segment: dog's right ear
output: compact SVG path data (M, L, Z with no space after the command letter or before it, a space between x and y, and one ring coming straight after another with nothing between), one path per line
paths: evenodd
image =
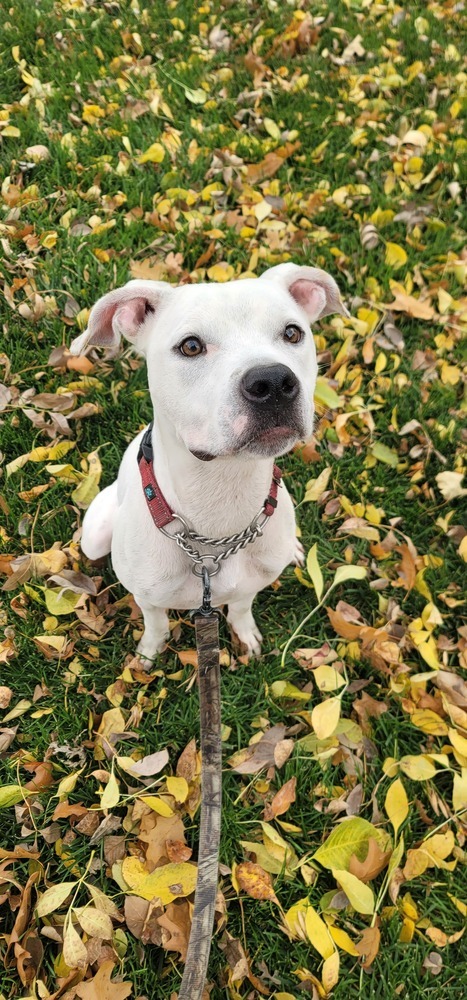
M121 337L126 337L143 354L149 325L148 320L153 319L164 298L172 292L171 286L163 282L155 281L131 280L124 286L108 293L98 300L91 310L88 326L85 332L73 340L70 346L70 354L81 355L94 346L107 348L110 354L115 354L119 348Z

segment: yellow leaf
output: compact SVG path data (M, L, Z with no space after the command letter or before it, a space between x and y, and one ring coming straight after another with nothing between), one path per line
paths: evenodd
M166 780L167 791L174 797L177 802L182 803L187 799L189 792L189 788L188 783L184 777L168 777Z
M70 590L50 588L46 588L44 594L44 596L47 609L51 615L58 616L71 614L74 610L81 597L82 596Z
M32 792L25 789L19 784L7 784L9 785L0 786L0 808L6 808L24 801Z
M353 565L349 566L339 566L336 571L333 582L333 587L341 584L350 580L361 580L367 577L367 569L363 566L356 566Z
M207 270L207 275L210 281L220 283L232 280L235 274L233 266L225 262L221 262L214 265Z
M404 943L409 943L412 941L415 929L415 923L412 919L408 917L404 917L402 927L398 938L399 942Z
M396 837L400 827L407 817L409 812L409 805L405 789L400 778L396 778L389 788L385 800L385 810L393 827Z
M149 901L156 897L160 899L162 904L166 905L175 899L188 896L194 891L196 885L197 867L186 862L170 863L157 869L150 875L142 864L136 857L126 857L122 864L122 871L123 877L134 894Z
M453 809L457 812L467 809L467 768L462 768L461 774L457 773L454 774L453 791L453 796L452 800L453 804Z
M147 162L160 163L165 159L165 150L161 143L154 143L136 159L139 164L143 164Z
M77 884L76 880L53 885L41 895L36 908L36 913L38 917L43 917L61 908L61 907L70 894L73 889Z
M462 901L456 897L449 893L448 892L448 896L451 900L453 904L463 916L467 917L467 904Z
M339 722L340 714L341 702L339 698L335 697L326 700L313 708L311 719L313 729L319 740L324 740L331 736L335 731Z
M284 915L284 921L291 936L295 939L306 940L305 921L305 916L307 909L310 904L307 898L302 898L292 905Z
M446 870L453 870L456 865L456 861L446 863L446 859L452 851L455 845L455 839L452 830L448 830L440 834L435 834L423 842L419 849L408 850L406 863L403 870L404 876L407 880L417 877L425 872L427 868L433 866L440 867Z
M63 938L63 957L69 969L74 969L78 968L83 969L87 968L88 962L87 949L73 925L70 919L67 923Z
M337 690L345 684L345 680L341 675L334 667L327 665L321 665L313 670L313 677L317 686L320 691L329 692Z
M369 453L374 456L377 460L389 465L394 468L396 467L399 461L398 453L377 440L372 446Z
M280 130L278 126L271 118L265 117L263 120L264 127L268 133L272 138L276 140L280 140L281 134Z
M290 682L281 680L272 683L270 687L270 692L273 698L285 698L303 701L309 701L311 694L305 691L302 691Z
M319 564L317 554L317 543L315 543L309 551L307 556L306 565L307 571L314 586L318 601L321 599L324 587L324 583L322 573Z
M313 502L318 501L326 489L331 475L332 470L330 467L326 467L316 479L309 480L306 486L306 491L304 501L309 502L307 501Z
M120 797L120 790L119 785L114 773L112 771L108 782L105 787L101 797L100 805L103 810L111 809L118 804Z
M432 778L436 773L436 769L432 761L425 755L407 755L402 757L399 763L400 767L404 774L412 780L427 780ZM467 749L467 740L466 747Z
M397 269L406 264L408 258L405 250L397 244L389 242L386 245L385 263L389 266Z
M168 802L158 796L140 796L145 805L152 809L153 811L162 816L169 817L175 813Z
M91 125L96 124L97 120L101 118L105 117L105 113L103 109L99 106L95 104L85 104L83 109L82 116L83 121Z
M343 397L338 395L335 390L331 387L326 379L322 376L318 376L316 383L314 396L315 402L331 410L341 407L343 403Z
M81 769L68 775L61 780L59 784L56 792L53 797L57 797L60 802L66 800L68 796L74 789L78 779L84 768Z
M311 904L306 907L305 920L305 927L307 936L312 945L316 949L323 959L326 959L333 955L335 951L334 945L327 926L323 920Z
M374 839L386 851L389 839L388 835L379 830L367 821L359 817L352 817L335 828L324 843L318 849L312 858L323 867L331 869L342 869L347 867L354 853L360 862L367 857L370 839Z
M347 932L335 926L329 926L329 931L334 942L338 948L355 957L359 955L359 953L354 943Z
M280 835L273 826L266 822L262 821L261 825L263 833L263 839L264 845L268 852L281 863L286 863L289 867L295 857L295 853L293 849Z
M353 908L359 913L368 915L374 913L374 895L370 886L362 882L355 876L344 870L333 869L332 874L347 896Z
M335 950L333 954L326 959L323 965L322 972L322 982L327 994L330 993L339 980L339 967L340 963L338 950Z
M264 845L256 842L240 841L241 846L250 853L255 854L257 863L267 872L274 874L279 874L283 869L283 859L279 860L271 855Z
M412 714L410 718L413 725L429 735L439 735L443 736L448 734L448 726L437 713L429 709L416 709Z
M112 939L113 931L113 927L110 917L104 912L100 911L89 905L75 911L79 922L82 928L88 936L108 940Z
M463 736L454 729L449 727L448 734L450 741L453 746L462 756L467 757L467 738Z
M74 502L80 508L86 510L99 492L99 487L98 485L100 476L95 473L89 472L81 481L71 495Z

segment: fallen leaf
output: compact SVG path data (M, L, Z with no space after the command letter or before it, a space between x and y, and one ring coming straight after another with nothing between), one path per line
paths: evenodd
M131 983L112 980L111 977L112 972L115 967L115 963L111 960L105 960L94 977L87 981L79 983L75 988L75 994L83 1000L123 1000L131 994L133 987Z
M234 878L240 890L245 892L250 896L256 899L266 900L267 899L277 903L278 901L274 891L270 875L260 865L249 862L242 862L235 866L234 873Z

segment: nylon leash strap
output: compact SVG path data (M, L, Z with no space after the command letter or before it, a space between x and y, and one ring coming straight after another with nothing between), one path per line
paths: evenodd
M200 736L202 760L202 789L200 835L198 858L198 869L193 918L184 973L177 1000L201 1000L206 979L214 920L218 881L218 866L221 824L222 776L219 624L218 614L211 606L210 582L207 571L203 566L203 605L192 613L195 625L198 671L200 714Z

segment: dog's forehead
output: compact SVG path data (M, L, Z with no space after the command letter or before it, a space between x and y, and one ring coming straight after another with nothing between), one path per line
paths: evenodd
M175 317L178 325L188 326L195 332L204 329L216 330L220 336L233 329L251 331L252 327L257 331L276 332L281 323L298 317L302 312L286 289L269 281L261 281L257 279L247 279L223 283L202 284L179 286L168 299L165 317Z

